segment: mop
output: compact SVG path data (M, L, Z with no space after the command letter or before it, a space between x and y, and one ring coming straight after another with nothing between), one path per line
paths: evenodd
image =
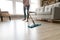
M34 20L33 19L30 14L29 15L31 19L33 24L32 25L28 25L29 28L33 28L41 25L42 24L36 24Z

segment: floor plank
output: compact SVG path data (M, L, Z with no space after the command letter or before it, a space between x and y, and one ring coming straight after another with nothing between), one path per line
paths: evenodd
M60 24L58 23L51 23L39 21L35 21L36 23L37 25L37 23L40 24L41 22L41 26L40 26L33 28L28 28L27 25L28 27L28 22L22 21L22 19L18 19L20 20L14 20L8 21L0 22L0 40L60 40ZM31 22L30 20L29 24Z

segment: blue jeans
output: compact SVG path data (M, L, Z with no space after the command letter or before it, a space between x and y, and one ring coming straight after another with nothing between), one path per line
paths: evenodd
M29 6L24 6L24 19L26 19L26 9L27 11L27 19L29 19L29 7L31 6L27 5Z

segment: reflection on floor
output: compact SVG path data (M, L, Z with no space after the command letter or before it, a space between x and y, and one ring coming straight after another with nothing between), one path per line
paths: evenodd
M45 22L36 21L36 23L41 23L42 25L38 27L32 28L32 29L27 27L28 25L28 23L24 21L23 22L20 18L20 20L15 20L3 22L0 22L0 40L60 40L60 24L53 23L49 23Z

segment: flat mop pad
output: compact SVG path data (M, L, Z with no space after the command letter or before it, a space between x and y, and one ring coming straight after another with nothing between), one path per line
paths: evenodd
M33 28L41 25L42 24L35 24L35 23L32 17L30 16L32 15L29 15L32 20L33 24L34 25L28 25L29 28Z
M42 24L34 24L30 26L28 25L29 28L33 28L41 25Z

